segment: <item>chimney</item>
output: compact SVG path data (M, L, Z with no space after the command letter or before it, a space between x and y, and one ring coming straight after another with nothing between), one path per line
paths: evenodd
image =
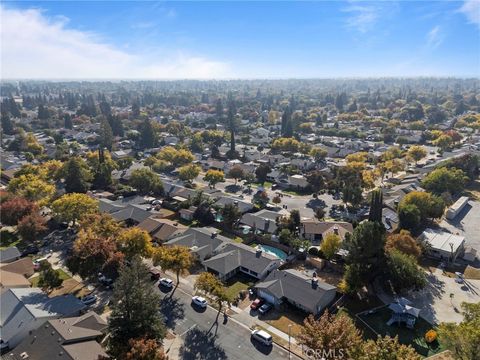
M333 229L335 235L339 235L339 230L338 226L334 226Z
M318 280L316 272L313 272L311 282L312 288L315 289L318 287Z
M217 232L213 232L211 235L212 240L213 239L217 237Z

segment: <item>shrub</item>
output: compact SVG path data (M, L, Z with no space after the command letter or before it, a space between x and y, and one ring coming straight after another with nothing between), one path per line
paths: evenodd
M437 332L435 330L431 329L432 330L427 331L425 335L425 339L427 343L431 343L435 341L437 338Z

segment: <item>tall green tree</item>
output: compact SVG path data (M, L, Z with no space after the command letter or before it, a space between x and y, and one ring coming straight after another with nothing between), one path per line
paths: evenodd
M64 165L62 171L63 176L65 180L65 189L67 193L85 193L89 190L90 186L90 182L92 179L92 175L85 161L79 157L71 157Z
M382 219L383 199L383 193L381 189L377 189L377 190L372 191L371 195L372 195L370 206L369 217L369 221L382 223Z
M129 185L135 188L139 193L143 194L147 194L152 193L158 195L163 194L163 185L161 180L158 174L147 168L135 169L137 170L132 171L129 181Z
M139 146L143 149L151 148L155 146L156 139L156 135L151 122L149 119L145 119L141 127L140 134L140 141Z
M113 134L112 129L110 125L106 119L102 119L100 124L99 139L99 147L108 149L110 151L112 150L113 144Z
M141 337L145 339L153 339L160 342L164 338L166 331L162 317L158 309L160 298L153 288L148 274L148 270L139 257L136 257L131 260L130 265L123 268L120 272L120 277L115 281L111 304L112 312L109 319L108 329L110 334L109 343L109 350L112 356L117 357L128 351L128 344L130 339L135 339Z

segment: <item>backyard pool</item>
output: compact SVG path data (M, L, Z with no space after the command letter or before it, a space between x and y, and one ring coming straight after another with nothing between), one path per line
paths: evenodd
M286 260L287 256L287 254L283 251L277 248L271 246L265 245L256 245L264 252L273 255L282 260Z

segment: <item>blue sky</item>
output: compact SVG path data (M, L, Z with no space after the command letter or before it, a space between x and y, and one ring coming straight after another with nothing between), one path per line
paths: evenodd
M1 9L2 63L1 73L3 78L278 78L406 76L480 76L480 0L462 1L399 1L365 2L361 1L273 2L148 2L107 1L103 2L83 1L4 2Z

